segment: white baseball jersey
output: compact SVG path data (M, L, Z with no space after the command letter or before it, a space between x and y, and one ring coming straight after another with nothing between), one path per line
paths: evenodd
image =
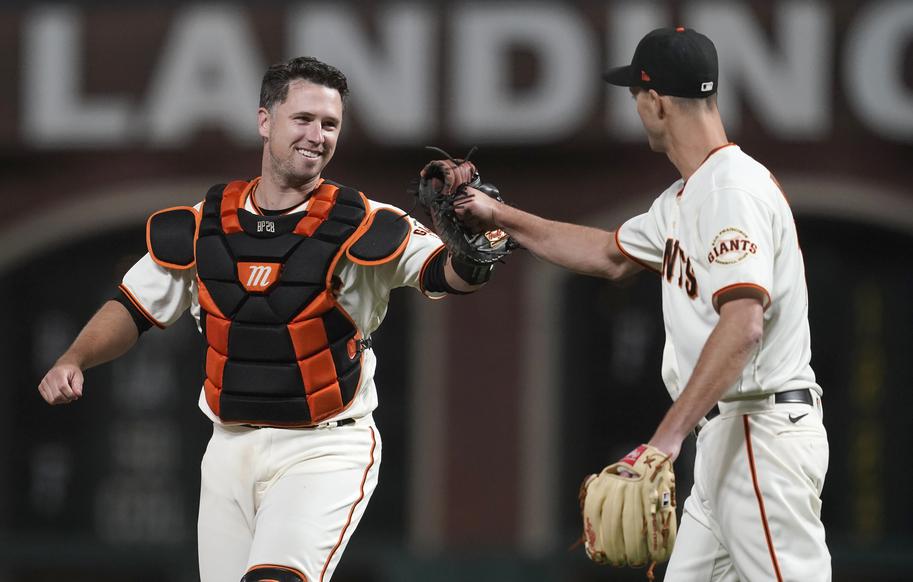
M648 212L628 220L615 232L619 250L640 264L660 274L666 339L663 361L663 380L675 400L691 376L705 342L719 320L717 298L726 291L743 286L758 288L765 296L764 335L761 345L737 382L726 391L722 400L750 397L797 388L810 388L821 394L810 365L811 354L804 266L792 213L779 185L767 169L732 144L714 151L687 181L678 180L655 200Z
M259 428L223 424L210 408L202 391L198 405L214 424L214 431L201 465L202 472L198 532L201 582L236 582L250 569L266 568L261 575L272 578L272 571L295 572L302 580L329 582L376 486L382 449L380 436L371 414L378 402L373 378L377 360L372 349L365 351L360 382L352 404L316 428ZM337 300L351 317L364 338L369 336L383 322L392 288L409 286L421 289L421 271L443 247L439 238L410 217L411 227L404 250L397 258L381 265L366 266L353 263L343 255L333 273L342 282ZM150 321L162 328L173 324L188 307L199 325L200 309L195 269L174 270L160 266L147 254L125 275L121 288ZM242 206L250 212L260 213L249 195ZM368 212L381 207L396 208L369 200ZM353 424L334 426L332 421L355 419ZM305 210L308 202L289 212Z
M364 266L350 262L343 256L336 268L335 274L342 281L339 302L353 319L363 337L367 337L380 326L387 311L390 290L399 287L408 286L417 288L430 297L438 298L444 295L427 293L421 286L420 275L426 263L442 246L441 240L410 216L412 227L405 250L395 261L379 266ZM196 269L174 270L160 266L148 253L124 275L121 288L155 325L164 328L174 323L189 308L199 327L200 310L196 280ZM364 353L361 381L353 403L342 412L327 421L362 417L377 407L377 396L373 378L377 361L372 349ZM205 394L201 390L199 407L215 423L221 422L206 403ZM405 212L391 205L370 201L368 212L381 208L391 208L402 214ZM258 211L250 196L246 196L244 209L254 213ZM288 212L296 212L306 209L306 202Z
M719 320L717 298L727 291L744 285L762 291L765 305L763 339L735 384L727 389L719 405L720 415L705 423L698 436L692 493L685 502L681 526L665 578L666 582L730 582L764 580L830 580L830 557L821 520L821 494L828 463L828 441L822 421L821 391L810 365L810 342L803 260L791 211L779 186L767 169L732 144L714 150L687 181L679 180L657 198L648 212L625 222L615 234L619 249L629 258L660 274L666 337L662 376L671 396L676 399L689 381L706 341ZM777 403L775 393L802 389L813 390L812 407L804 403Z

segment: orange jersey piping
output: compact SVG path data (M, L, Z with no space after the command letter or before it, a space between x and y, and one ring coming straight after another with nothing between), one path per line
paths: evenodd
M330 551L320 575L320 582L322 582L325 574L331 561L333 556L342 543L345 533L351 523L352 517L357 506L364 498L364 487L370 470L373 466L375 462L374 454L376 446L376 440L373 427L370 428L372 442L370 452L370 461L363 474L360 486L360 493L358 499L352 505L349 512L347 520L333 549Z
M406 236L394 252L381 259L370 261L363 260L353 256L350 252L351 247L369 230L377 214L381 210L386 210L383 208L379 208L370 212L366 220L363 224L364 228L359 227L360 232L355 236L351 237L349 242L346 245L346 255L347 259L354 263L365 266L371 266L382 265L395 259L403 252L411 238L412 232L411 225ZM401 213L400 218L406 215Z
M624 257L625 257L636 264L653 272L661 276L661 271L638 259L626 251L622 245L619 238L620 226L615 232L614 235L615 242L617 247Z
M273 564L257 564L248 569L246 573L249 573L257 569L262 569L267 568L280 570L290 572L300 577L303 582L307 582L307 577L300 571L292 567ZM259 582L271 582L265 579Z
M753 486L757 500L764 532L769 553L776 576L777 582L783 582L783 579L775 550L773 544L762 493L759 485L753 452L750 431L749 415L743 415L743 421L746 446Z
M771 297L767 289L762 286L752 283L733 283L735 284L728 285L714 292L712 296L712 305L717 312L719 311L718 300L719 296L729 291L740 288L750 288L758 290L762 292L765 299L762 303L762 305L765 311L771 305Z
M725 148L732 146L736 146L737 144L733 142L728 142L711 150L704 159L695 170L692 174L697 172L700 168L702 166L706 163L709 158L717 152ZM688 180L686 179L682 187L676 195L678 198L682 195L687 184Z
M420 290L424 295L428 296L428 292L424 286L424 274L427 268L437 255L446 250L446 245L442 245L433 251L424 262L419 274L419 284ZM440 299L444 297L433 298L436 299Z
M122 291L127 298L148 321L160 329L164 329L166 326L153 317L142 305L123 283L118 285L118 289Z
M248 197L257 215L267 216L257 203L255 198L256 188L252 187L246 195L241 200L240 208L244 208L246 203ZM309 201L313 195L317 192L324 183L324 179L320 178L314 188L309 192L304 200L280 214L275 216L283 216L293 213L294 209ZM251 184L255 183L259 185L261 181L261 177L258 177L252 180Z

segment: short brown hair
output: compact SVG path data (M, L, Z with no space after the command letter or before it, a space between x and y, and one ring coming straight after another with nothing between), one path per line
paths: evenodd
M296 57L286 62L274 64L267 69L262 81L260 95L260 107L270 109L275 105L282 102L287 98L289 85L292 81L300 79L330 88L338 91L343 102L345 104L349 91L346 77L340 70L313 57Z

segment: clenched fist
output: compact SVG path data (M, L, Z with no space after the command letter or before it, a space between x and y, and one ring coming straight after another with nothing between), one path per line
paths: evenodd
M46 402L52 405L71 403L81 397L83 392L83 372L77 365L57 362L47 373L38 386L38 390Z

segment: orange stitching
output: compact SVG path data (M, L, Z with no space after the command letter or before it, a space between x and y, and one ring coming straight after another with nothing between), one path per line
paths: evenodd
M353 504L350 510L347 521L341 532L338 540L328 556L320 576L320 582L323 582L323 578L334 554L341 544L345 533L351 522L355 509L364 497L364 487L370 470L373 466L375 461L374 457L374 453L376 446L376 441L373 427L370 427L372 443L370 451L370 462L364 472L360 487L360 494L358 498Z
M778 582L783 582L782 576L773 544L768 522L762 494L758 482L751 441L749 419L748 415L743 415L743 421L749 465L755 492L758 503L767 544L769 552Z

